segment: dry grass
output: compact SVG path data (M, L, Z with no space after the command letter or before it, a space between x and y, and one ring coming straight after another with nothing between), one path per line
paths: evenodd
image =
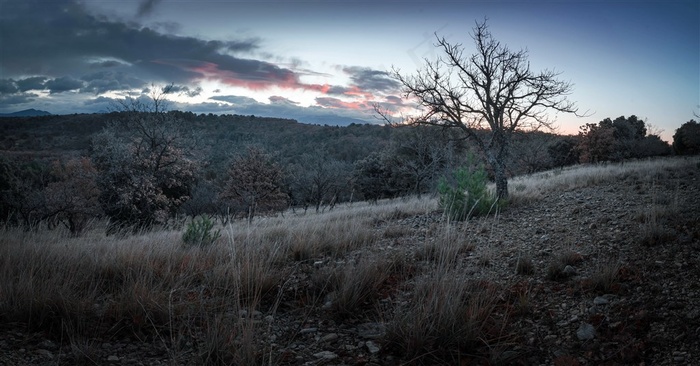
M468 240L468 226L447 222L440 230L435 233L433 238L429 238L425 241L423 246L414 254L417 260L433 262L440 266L450 268L456 266L461 255L470 252L474 249L474 244Z
M231 241L202 250L182 247L179 232L160 232L124 238L88 236L81 238L58 238L48 233L29 233L7 230L0 240L0 257L3 261L0 273L0 290L3 300L0 304L0 314L3 319L26 323L32 329L40 329L55 334L57 339L69 339L77 357L89 357L89 345L85 340L101 334L132 334L167 345L174 361L179 357L178 340L194 333L206 335L199 339L197 349L206 350L200 357L211 364L228 364L233 360L245 360L244 364L250 364L250 355L259 348L247 334L254 333L251 322L232 315L242 310L274 305L275 290L284 278L284 271L271 265L268 258L277 248L248 242L236 247ZM222 323L231 325L224 346L218 334ZM241 337L231 337L231 330L241 333Z
M517 204L535 201L549 192L556 191L565 191L594 185L613 180L623 181L628 180L635 182L651 182L672 170L679 169L697 169L697 159L674 158L659 158L651 160L643 160L621 163L616 163L593 165L578 165L562 169L558 169L517 177L510 179L509 184L513 188L510 193L509 203Z
M498 313L497 295L499 290L489 284L470 281L466 274L453 270L446 270L442 268L434 271L418 280L413 291L412 300L405 306L396 310L387 327L386 343L388 348L417 364L441 364L445 362L459 362L460 358L480 353L484 348L496 343L504 334L504 327L507 320L502 318Z
M520 253L516 262L516 273L520 275L530 275L535 273L535 267L532 258L529 254L524 253Z
M471 281L458 265L470 250L479 249L477 260L485 264L496 260L494 247L475 248L467 239L467 230L487 230L467 224L443 223L427 237L415 256L382 258L356 255L383 240L399 240L412 232L390 221L437 211L437 199L426 197L337 206L326 213L287 214L283 216L236 222L221 228L222 238L206 248L183 246L180 231L162 231L129 236L106 236L96 229L77 239L57 232L26 232L5 227L0 234L0 321L20 322L70 343L75 363L90 363L96 351L91 339L125 333L166 347L173 363L185 358L197 364L275 364L275 355L261 337L267 324L254 316L256 310L275 315L289 276L297 267L323 263L299 292L312 295L311 302L296 301L299 312L323 310L336 320L366 312L388 316L387 346L415 362L453 362L465 355L496 351L508 321L497 303L502 291L489 283ZM654 177L643 173L690 166L695 169L696 160L665 159L605 166L583 166L512 179L512 202L527 202L554 190L574 189L612 179L628 179L653 189ZM659 242L658 223L678 211L675 197L661 197L637 218L653 244ZM620 265L612 263L603 265L588 282L594 291L615 292ZM551 279L560 279L565 265L577 265L583 257L574 252L566 252L554 259L547 272ZM398 289L410 293L410 300L396 308L378 310L378 301ZM516 264L516 273L529 275L534 270L531 257L523 254ZM529 302L529 291L519 293L516 308L525 313ZM416 259L427 263L422 274L410 262ZM195 355L186 354L185 343L194 343Z
M621 267L620 263L616 261L609 261L600 265L591 276L591 277L584 282L584 287L601 294L616 293L619 291L619 283L618 279Z

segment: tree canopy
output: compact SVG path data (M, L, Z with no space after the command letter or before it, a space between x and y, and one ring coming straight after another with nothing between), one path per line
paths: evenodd
M536 72L530 69L527 50L513 51L493 37L485 21L476 23L472 37L476 50L472 55L466 55L464 46L459 43L452 43L444 38L437 38L437 45L442 51L443 55L435 60L425 60L425 65L413 75L405 75L395 69L394 76L403 85L405 97L415 97L424 111L421 115L410 119L409 123L435 125L460 129L466 137L471 138L484 154L494 174L499 198L508 198L506 164L511 134L517 130L534 130L553 127L548 110L577 114L578 108L566 98L572 92L572 84L558 79L559 73L551 70Z

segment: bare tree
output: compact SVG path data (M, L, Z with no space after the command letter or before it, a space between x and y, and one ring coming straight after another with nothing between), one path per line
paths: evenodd
M411 191L420 198L422 194L430 184L434 185L439 177L447 168L455 163L454 154L459 148L455 141L444 142L445 137L441 130L428 126L411 126L407 129L400 129L395 133L395 137L389 149L389 153L392 167L396 170L396 175L401 177L401 181L412 185Z
M498 198L508 198L506 162L511 134L517 130L537 130L542 128L553 129L553 125L547 115L548 110L578 114L578 108L566 98L572 90L572 84L556 79L561 74L548 70L537 73L530 69L527 50L513 51L493 38L485 22L476 23L472 37L476 47L476 53L466 57L462 44L450 42L438 37L436 46L442 49L443 56L434 61L425 59L425 66L414 75L407 76L394 69L393 76L403 85L405 97L415 97L424 111L422 115L409 119L410 123L442 126L461 129L466 138L471 138L485 155L495 177Z
M170 87L153 90L149 98L137 99L125 99L119 109L118 118L110 127L93 139L92 159L98 172L98 186L101 191L100 201L106 214L111 220L110 232L117 229L129 227L134 230L147 229L158 224L166 224L169 219L174 216L180 206L190 198L190 192L196 180L196 165L193 159L193 147L192 134L187 129L184 122L171 113L165 111Z
M299 162L294 164L290 164L287 169L294 197L303 204L305 209L311 204L315 207L315 211L318 212L323 204L327 204L332 207L337 201L339 193L349 188L352 168L349 164L331 157L324 146L315 151L304 154L300 157Z
M220 194L221 198L227 199L246 210L249 223L258 212L280 211L286 207L288 199L288 195L282 191L283 177L283 172L280 166L272 161L269 155L259 148L249 147L245 155L234 158L228 173L229 178L225 186Z
M52 167L52 172L58 181L49 183L44 190L47 211L56 215L56 219L67 227L73 236L80 236L86 228L89 222L102 214L99 201L100 191L97 185L97 171L88 157L72 158L66 162L55 161Z

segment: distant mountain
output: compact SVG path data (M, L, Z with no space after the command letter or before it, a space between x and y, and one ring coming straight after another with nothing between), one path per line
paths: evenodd
M0 113L0 117L24 117L45 116L52 115L52 114L46 111L39 110L33 109L27 109L21 111L10 113Z

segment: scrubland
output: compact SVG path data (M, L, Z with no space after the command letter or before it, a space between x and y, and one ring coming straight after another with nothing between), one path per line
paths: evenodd
M675 255L700 245L696 192L700 191L700 160L674 158L601 165L578 166L510 179L511 198L503 210L464 222L450 222L439 212L435 196L339 205L323 212L295 213L238 221L219 227L222 235L211 246L184 246L181 229L106 236L100 222L82 237L71 237L68 232L3 228L0 234L0 346L5 364L171 364L175 365L334 364L627 364L653 361L660 364L679 356L685 362L700 361L697 346L666 355L666 348L650 338L628 338L636 325L647 334L655 322L629 309L640 304L630 300L596 313L589 303L635 298L637 287L655 288L646 272L651 266L682 270L698 264L697 253L680 260ZM700 297L695 271L686 271L689 297ZM576 336L585 322L597 330L596 337ZM678 345L693 337L699 327L684 329ZM572 304L589 304L589 309L570 313ZM656 252L657 258L637 257L638 252ZM685 320L697 325L700 316Z

